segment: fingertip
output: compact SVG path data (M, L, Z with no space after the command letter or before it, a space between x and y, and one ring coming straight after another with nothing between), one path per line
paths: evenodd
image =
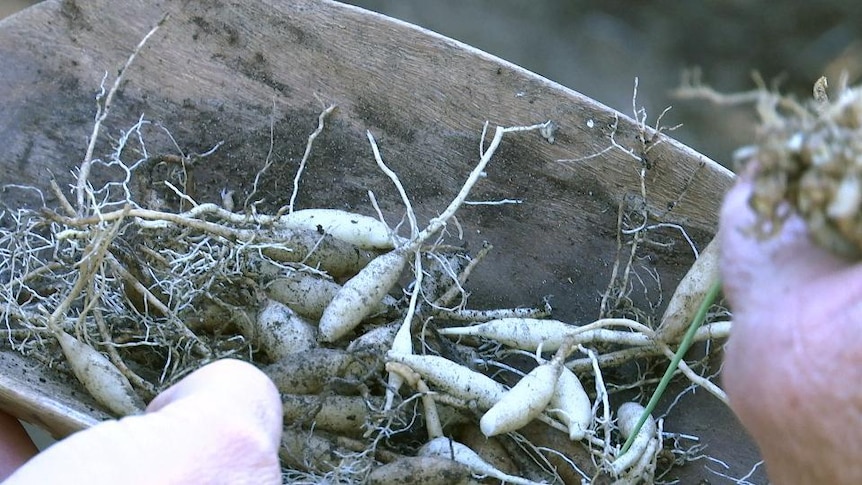
M201 367L159 394L147 407L147 412L157 411L179 400L202 393L211 394L223 394L242 390L249 391L256 396L277 395L277 390L269 378L255 366L247 362L236 359L221 359Z
M248 420L248 424L266 432L273 446L277 449L280 443L283 417L280 394L270 379L261 371L250 363L235 359L221 359L200 368L163 392L152 401L147 408L146 413L163 412L184 412L192 408L197 415L220 415L229 416L233 419Z
M760 304L788 293L792 288L806 286L811 282L847 266L847 262L814 244L809 236L805 223L796 213L791 213L784 219L776 222L774 234L760 234L762 224L749 203L753 189L750 179L742 176L737 184L726 194L720 215L719 234L721 243L720 266L725 293L732 305L738 309L745 304Z
M174 484L211 483L281 483L281 469L278 456L282 426L281 400L277 390L266 375L250 364L235 360L222 360L203 367L189 375L154 399L144 414L106 421L59 442L17 470L10 483L57 483L61 475L64 483L88 483L97 484L120 483L170 483Z

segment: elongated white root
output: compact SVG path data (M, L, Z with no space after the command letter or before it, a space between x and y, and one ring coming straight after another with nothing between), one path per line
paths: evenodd
M545 410L553 395L561 372L562 364L550 362L538 366L528 373L482 416L480 423L480 428L483 434L488 437L517 430L535 419Z
M54 333L73 372L77 378L97 401L118 415L123 416L140 413L145 407L144 403L134 390L129 381L104 355L61 330L56 330Z
M396 244L387 225L375 218L335 209L305 209L283 215L279 222L284 228L316 231L322 234L330 234L334 237L364 249L392 249Z
M475 401L480 409L489 409L502 398L507 389L500 383L481 373L473 371L450 360L443 357L424 355L406 355L390 353L387 356L389 360L405 364L433 384L440 390L450 395L466 401Z
M266 284L264 288L268 297L288 306L297 313L305 317L315 320L319 320L325 308L332 300L337 293L341 289L341 285L330 279L309 273L294 272L290 275L276 278Z
M400 322L395 322L374 328L357 337L348 345L346 349L348 353L370 351L376 354L382 354L388 351L391 347L397 333L401 327Z
M641 471L632 469L636 464L641 463L641 459L645 453L655 452L659 438L657 432L657 423L651 415L641 428L631 446L627 452L619 456L610 465L610 470L614 476L619 476L625 473L632 473L639 476ZM620 406L617 412L619 429L624 438L628 438L631 434L645 408L639 404L632 402L627 402Z
M441 457L450 459L468 466L474 474L492 477L507 483L519 485L541 485L539 483L519 477L506 474L489 464L470 448L460 443L445 437L440 437L431 440L419 449L418 455L425 457Z
M411 331L411 320L403 321L397 331L393 339L390 350L391 353L399 355L412 355L413 351ZM389 372L384 408L386 410L391 409L395 395L398 391L403 383L404 379L402 374L397 372Z
M552 415L556 415L560 421L568 427L570 439L574 441L583 439L590 428L593 419L592 404L578 377L563 365L561 372L549 404L549 410Z
M656 457L661 445L659 439L654 439L649 442L647 447L635 464L628 469L624 471L618 479L614 481L614 485L629 485L651 483L655 483L656 461Z
M477 336L495 341L508 346L534 352L540 345L544 351L555 351L559 348L566 336L576 330L577 326L560 321L530 318L502 318L471 326L442 328L437 331L442 335L455 336Z
M296 271L289 275L276 278L266 284L265 291L270 298L286 305L302 316L316 321L320 319L327 305L333 300L335 296L343 287L339 284L318 274ZM396 304L396 299L386 294L379 305L372 309L371 315L385 312Z
M469 485L477 483L472 479L470 467L447 458L427 456L419 457L404 457L376 468L369 474L368 485L403 485L409 483L428 485Z
M386 369L389 373L391 383L393 376L397 375L420 393L423 404L424 416L429 439L433 439L443 435L442 427L437 409L436 404L430 390L421 378L415 371L403 364L395 362L387 362Z
M406 264L408 253L402 249L397 249L374 259L358 274L346 282L342 288L324 310L319 323L320 338L325 342L334 342L353 330L366 317L374 311L398 280Z
M623 319L603 319L584 326L578 326L559 321L530 318L503 318L471 326L442 328L438 330L440 334L452 336L476 336L491 340L512 347L533 352L540 348L544 351L556 351L568 338L572 344L584 344L594 342L614 343L632 346L648 346L652 341L647 334L608 329L603 327L621 324L631 326L638 323Z
M355 275L368 265L378 254L374 251L364 250L344 241L334 238L330 235L321 235L317 232L301 231L275 230L272 235L272 239L266 241L260 246L262 254L276 261L288 263L299 263L314 268L322 270L334 277L350 277Z
M313 425L314 429L340 433L349 436L360 436L369 414L369 402L363 396L321 395L301 395L282 393L283 414L284 422L294 424L305 421ZM371 405L380 404L372 401Z
M678 285L666 308L656 332L657 338L666 343L678 341L688 328L713 281L718 280L719 276L718 258L719 254L719 245L717 237L703 250Z
M306 351L288 355L272 364L265 366L261 370L270 377L280 392L294 394L313 394L320 393L333 379L359 379L366 373L371 362L365 362L354 355L340 349L316 348Z

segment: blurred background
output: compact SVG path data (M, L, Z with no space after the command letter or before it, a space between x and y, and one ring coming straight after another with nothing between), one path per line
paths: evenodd
M0 0L0 17L5 17L9 15L30 5L38 2L34 0Z
M684 124L672 136L721 163L727 164L734 149L753 140L756 121L751 107L733 108L709 106L706 102L674 99L669 94L686 70L700 68L703 81L726 93L753 89L752 73L757 70L766 82L800 98L809 98L814 81L821 75L826 75L835 87L843 71L853 83L862 77L862 3L843 0L758 2L750 0L728 0L701 2L661 0L651 2L560 0L533 2L521 0L440 0L433 2L418 0L356 0L346 2L416 24L474 46L526 68L630 115L632 111L632 91L635 77L639 78L638 106L645 107L652 121L666 106L674 105L664 124ZM0 0L0 18L37 2L33 0Z

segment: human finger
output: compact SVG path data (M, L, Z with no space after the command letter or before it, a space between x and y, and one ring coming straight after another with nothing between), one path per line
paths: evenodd
M810 282L834 273L847 266L848 262L831 254L817 246L809 239L803 220L792 214L782 225L777 233L768 237L761 237L756 232L758 219L748 202L753 187L747 179L741 178L725 197L721 212L719 236L721 240L721 270L725 293L734 308L756 305L761 306Z
M4 412L0 411L0 481L3 481L17 469L38 452L37 449L19 421L14 417Z
M150 404L147 414L127 417L117 421L108 421L73 435L36 456L9 479L8 484L53 483L57 482L102 484L123 483L215 484L220 483L282 483L277 453L282 425L280 396L271 381L252 365L239 361L227 359L203 367L167 390Z

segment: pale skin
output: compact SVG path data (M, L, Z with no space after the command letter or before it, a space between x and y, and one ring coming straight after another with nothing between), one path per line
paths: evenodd
M8 476L7 485L44 483L135 484L281 484L281 473L278 458L282 426L282 413L280 396L269 379L252 365L236 360L226 359L205 366L157 396L149 405L145 414L102 423L64 439L38 455L15 419L5 415L0 420L0 480Z
M724 290L733 310L734 325L725 353L723 380L732 408L760 447L771 482L778 485L823 483L836 484L862 484L862 264L843 261L810 243L800 218L791 218L777 237L761 242L749 233L754 217L747 204L750 185L744 180L727 195L721 218L721 262Z

